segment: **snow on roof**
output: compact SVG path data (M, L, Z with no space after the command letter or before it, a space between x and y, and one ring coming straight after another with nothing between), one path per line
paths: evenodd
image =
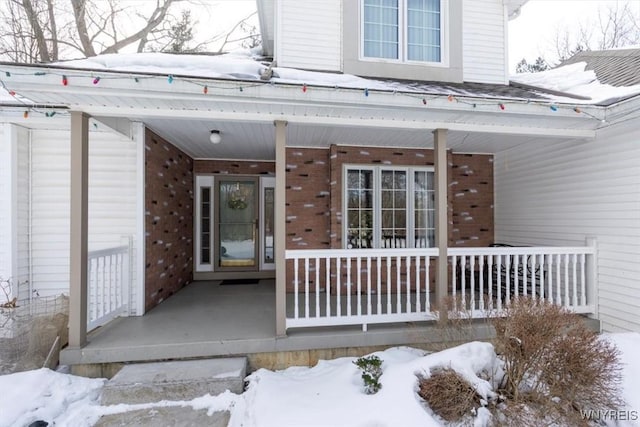
M156 53L109 54L78 60L57 63L56 65L72 68L148 73L171 74L196 77L251 80L260 80L262 75L267 72L268 65L260 62L247 50L238 50L227 54L219 55L199 55ZM274 67L272 81L283 83L303 83L330 86L377 89L390 89L387 84L346 74L342 74L307 71L289 68Z
M515 74L510 77L512 81L523 84L579 96L583 96L591 98L588 104L601 104L608 105L618 100L640 94L640 85L617 87L601 83L597 78L594 70L586 70L586 62L578 62L542 72Z
M69 68L97 71L103 70L110 71L187 76L197 78L212 78L250 80L278 83L357 89L381 90L392 92L414 93L422 95L467 97L476 98L526 100L537 99L571 103L576 101L570 97L552 96L541 91L518 88L506 85L471 83L413 82L364 78L348 74L300 70L275 66L271 69L270 64L262 62L248 50L238 50L224 55L195 55L158 53L108 54L80 60L61 62L53 65Z
M379 90L439 96L454 95L464 97L492 99L537 100L562 103L609 104L616 100L640 93L640 85L617 88L599 83L593 71L585 71L585 63L572 64L541 73L528 73L511 76L513 82L528 85L524 88L516 86L474 83L414 82L370 79L348 74L310 71L279 67L262 62L250 50L238 50L224 55L198 55L155 53L109 54L78 60L59 62L51 65L68 69L89 70L93 72L106 71L184 76L198 78L227 79L248 81L281 83L354 89ZM0 103L16 102L15 98L0 89ZM587 99L578 100L572 96L581 96Z

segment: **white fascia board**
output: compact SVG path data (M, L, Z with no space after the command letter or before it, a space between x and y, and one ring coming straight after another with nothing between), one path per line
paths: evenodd
M263 113L249 113L241 111L233 112L161 109L147 111L146 117L174 119L178 118L229 121L270 122L278 120L283 120L290 123L335 126L343 126L392 129L421 129L425 130L444 129L455 131L539 136L577 138L593 138L596 130L590 129L579 129L542 127L469 123L423 120L417 121L376 118L371 119L363 118L332 117L322 116L285 114ZM81 106L78 109L89 114L129 117L140 113L137 109L124 107Z
M109 114L124 117L117 110L126 110L126 117L142 117L156 114L156 108L134 106L145 100L168 100L185 102L192 101L212 103L205 112L218 109L223 117L228 111L214 103L221 102L250 105L254 110L257 105L290 107L301 106L330 110L336 108L351 108L354 116L361 116L373 108L401 111L407 109L424 111L465 113L470 115L483 114L498 115L514 119L514 126L521 116L558 119L570 118L574 128L576 118L585 120L579 129L562 129L563 134L575 130L577 135L584 135L584 130L596 128L603 113L601 109L584 106L579 107L585 114L576 113L570 104L551 109L554 103L550 101L477 98L457 96L449 101L445 93L436 97L416 93L402 93L389 91L309 86L306 91L301 90L301 84L287 84L205 79L175 80L169 85L164 78L157 77L142 79L137 83L133 83L133 78L113 79L104 78L98 88L86 76L72 80L73 70L68 70L69 85L62 89L57 75L36 76L18 72L12 82L12 88L18 92L34 98L38 101L55 99L69 104L72 109L81 109L91 114L98 114L102 107L109 109ZM191 109L187 112L192 117L197 116L201 110ZM207 94L203 94L202 87L205 83L209 84ZM112 105L105 104L106 97L111 98ZM485 125L468 124L474 129ZM505 108L498 108L503 103ZM101 105L86 105L92 103Z
M306 92L301 90L302 82L286 83L203 78L177 76L169 85L166 76L135 73L110 72L106 70L94 71L37 67L42 71L49 74L35 76L32 67L3 65L3 68L14 72L9 82L12 89L19 93L32 93L36 99L38 93L48 92L67 97L75 95L90 96L112 96L137 98L195 100L210 99L215 96L232 99L237 102L247 98L251 103L258 99L270 103L276 101L311 104L315 103L364 106L379 105L387 108L400 107L417 107L423 105L423 98L428 101L426 108L487 112L505 114L523 114L556 117L566 116L575 118L574 106L597 116L599 107L580 104L557 103L552 100L533 100L502 98L475 97L453 94L455 101L449 103L446 92L439 95L376 89L367 89L367 97L364 88L348 88L336 86L318 86L308 83ZM88 73L100 74L103 78L98 87L87 77ZM68 86L61 86L60 76L63 72L68 77ZM550 110L551 105L565 106L555 111ZM208 94L202 94L203 85L208 85ZM497 106L502 103L508 107L502 112ZM136 76L141 77L138 82L133 83Z
M622 101L621 101L606 108L602 118L608 123L614 123L621 120L625 121L640 116L640 94L633 97Z

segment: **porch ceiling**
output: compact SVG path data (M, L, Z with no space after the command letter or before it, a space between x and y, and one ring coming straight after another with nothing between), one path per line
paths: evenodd
M437 128L449 129L448 147L457 152L495 153L523 143L552 144L560 140L593 138L601 122L597 118L602 112L596 107L580 107L586 113L577 114L569 104L552 110L548 101L528 101L508 99L461 99L452 102L445 97L431 97L423 102L422 95L371 90L366 93L359 89L316 87L300 90L302 85L205 79L196 83L179 79L168 85L166 76L146 76L136 80L130 75L103 76L99 84L93 84L82 71L65 70L70 85L64 87L60 82L60 69L45 75L37 75L28 67L13 66L10 89L36 103L63 106L99 117L124 118L141 122L195 158L210 158L274 160L274 120L287 120L287 145L305 147L327 147L332 144L407 147L432 147L433 141L431 131ZM211 129L221 130L223 142L215 146L208 141ZM204 84L209 84L207 93L203 93ZM501 103L507 108L498 108Z

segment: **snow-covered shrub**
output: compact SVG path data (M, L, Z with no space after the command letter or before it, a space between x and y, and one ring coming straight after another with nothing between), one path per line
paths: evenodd
M418 394L429 406L434 413L446 421L453 422L460 422L464 417L469 416L476 412L481 405L480 398L475 389L461 375L451 368L445 367L431 369L430 376L418 376Z
M382 384L380 383L379 379L382 374L382 361L378 356L370 355L371 356L361 357L353 362L362 372L361 376L364 383L364 389L366 394L375 394L382 388Z
M620 396L621 369L618 350L610 343L600 338L597 333L588 329L580 318L562 307L538 299L520 298L512 301L504 316L495 318L492 322L496 332L495 345L497 353L504 363L504 376L499 390L506 398L505 404L512 407L508 410L512 419L515 413L522 412L528 419L532 411L539 410L544 418L570 425L581 425L580 411L599 410L617 410L622 404Z

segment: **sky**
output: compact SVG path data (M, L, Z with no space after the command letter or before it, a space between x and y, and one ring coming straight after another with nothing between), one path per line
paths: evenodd
M587 24L596 25L599 9L605 10L607 6L615 6L617 1L581 0L530 0L522 9L519 17L510 21L509 28L509 61L510 71L514 73L516 64L523 58L530 62L534 61L538 56L542 56L551 61L556 59L554 43L554 36L561 30L578 31L581 22ZM640 0L632 0L628 2L635 12L640 14Z

